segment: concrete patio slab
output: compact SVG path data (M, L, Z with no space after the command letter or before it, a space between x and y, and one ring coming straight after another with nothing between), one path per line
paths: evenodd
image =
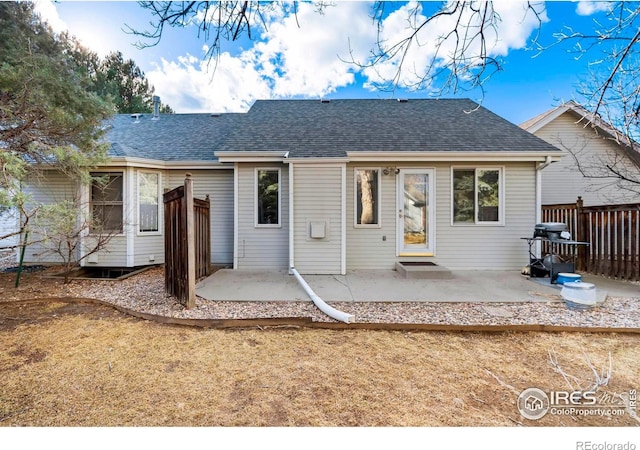
M317 295L327 302L397 302L404 301L427 302L536 302L562 301L559 288L534 282L516 271L454 271L451 279L406 279L396 272L391 270L370 271L351 271L346 275L304 275L304 278ZM196 285L196 294L205 299L221 301L309 301L309 297L294 277L286 271L248 271L221 269ZM634 288L640 288L629 283L629 287L621 288L617 292L629 292ZM615 290L609 287L607 291L612 295Z

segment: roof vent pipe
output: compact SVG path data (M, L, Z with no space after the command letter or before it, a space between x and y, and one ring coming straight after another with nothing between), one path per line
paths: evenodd
M160 101L160 97L158 96L154 96L152 97L153 103L153 115L152 120L158 120L159 118Z

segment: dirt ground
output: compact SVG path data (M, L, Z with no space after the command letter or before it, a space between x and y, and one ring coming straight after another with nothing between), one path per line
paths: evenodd
M611 380L597 392L613 406L616 399L640 388L640 335L571 333L450 333L283 328L220 330L169 326L125 316L111 308L92 304L26 300L41 296L52 297L62 288L52 280L34 281L15 291L12 277L0 276L0 360L0 426L284 426L396 426L400 427L481 426L486 427L639 426L627 409L622 416L568 415L548 414L536 421L521 417L516 404L521 391L534 386L548 392L567 390L569 385L587 387L595 381L594 369L604 377L612 357ZM550 362L550 357L557 358L562 374Z

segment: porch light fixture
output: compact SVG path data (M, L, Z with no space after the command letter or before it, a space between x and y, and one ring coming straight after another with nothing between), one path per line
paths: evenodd
M383 168L383 175L387 176L388 175L393 174L397 174L399 173L399 169L395 167L387 167Z

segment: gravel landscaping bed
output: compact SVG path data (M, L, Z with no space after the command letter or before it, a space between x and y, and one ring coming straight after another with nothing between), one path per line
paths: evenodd
M355 321L359 323L424 324L455 325L542 325L596 328L640 328L640 296L635 298L608 298L604 304L587 311L574 311L566 308L559 295L550 297L548 302L506 303L452 303L382 302L369 303L335 302L330 305L355 316ZM155 268L121 281L93 280L75 280L67 286L59 283L56 289L44 289L51 296L64 296L94 298L138 312L176 318L199 319L244 319L298 317L308 317L317 322L336 322L315 307L312 302L227 302L213 301L197 298L195 309L186 309L164 291L163 268ZM11 300L11 294L8 290L3 299ZM51 284L51 279L42 278L38 275L39 279ZM32 286L33 278L24 286Z
M196 319L245 319L298 317L311 319L316 322L337 322L323 313L311 301L293 302L251 302L211 301L197 297L195 308L187 309L164 292L164 277L162 267L157 267L120 281L106 280L74 280L68 285L62 284L61 280L42 277L55 273L56 269L52 267L41 273L26 273L19 289L12 288L13 274L3 274L4 290L0 289L0 301L54 297L72 297L96 299L138 312L173 318ZM631 328L640 329L640 285L639 296L631 298L609 297L604 304L587 311L575 311L567 308L559 295L550 297L548 302L487 303L383 302L362 303L358 302L332 302L330 306L355 316L355 322L362 323L461 325L537 325L594 328Z

